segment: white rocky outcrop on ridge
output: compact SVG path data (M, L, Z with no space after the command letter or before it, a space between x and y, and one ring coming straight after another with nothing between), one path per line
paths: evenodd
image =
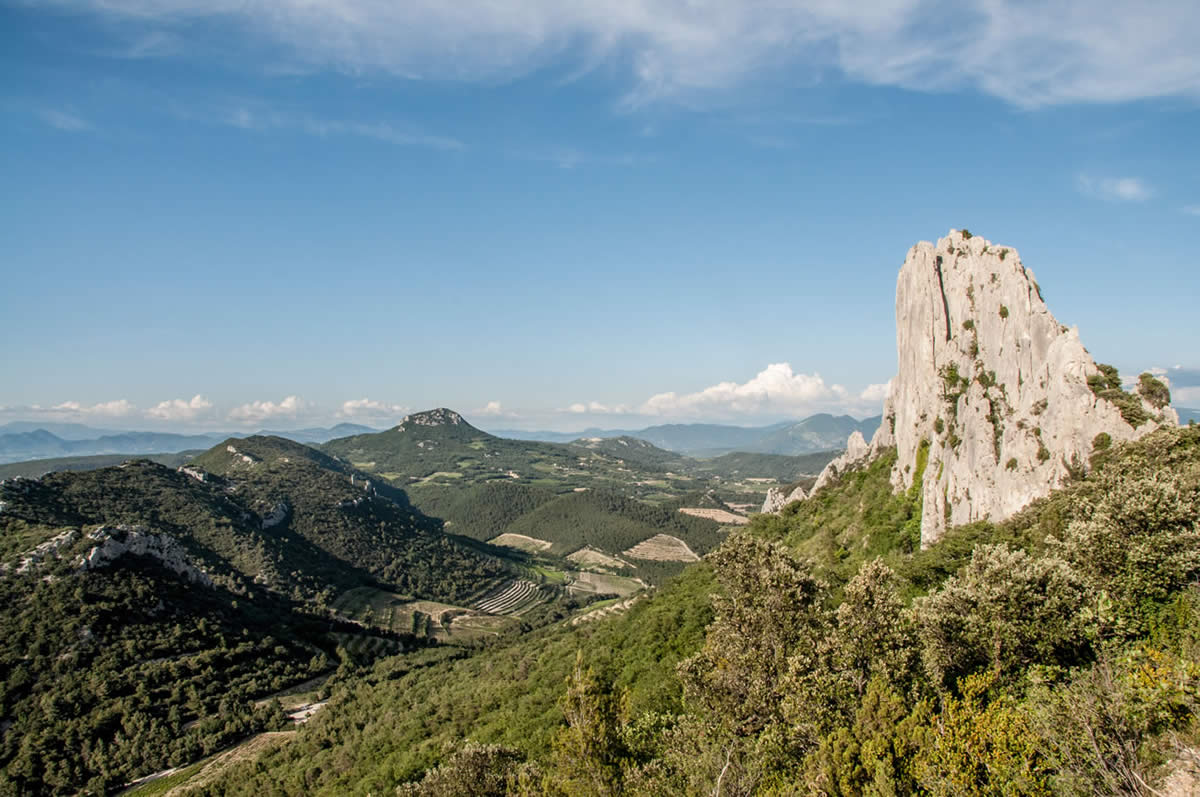
M138 528L101 526L87 536L97 544L82 555L79 564L81 571L107 567L126 555L144 556L155 559L168 569L190 581L208 586L213 586L211 577L191 561L186 550L179 542L169 535L152 533Z
M885 402L883 422L864 452L864 440L852 436L846 453L826 467L814 489L814 493L849 468L868 461L893 445L899 455L890 480L897 491L909 489L918 478L922 483L922 547L937 541L949 525L1004 519L1064 483L1072 467L1087 467L1097 435L1106 434L1115 442L1131 440L1178 420L1171 407L1157 408L1144 398L1140 400L1149 419L1134 429L1111 401L1096 397L1087 380L1100 372L1075 330L1060 325L1046 306L1032 271L1024 267L1016 251L962 231L953 231L935 244L920 242L910 250L898 276L896 303L898 370Z

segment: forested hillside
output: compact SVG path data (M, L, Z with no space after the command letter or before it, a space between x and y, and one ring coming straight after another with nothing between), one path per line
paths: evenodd
M1149 794L1185 780L1200 740L1197 712L1200 699L1200 429L1165 430L1097 454L1093 470L1005 523L956 528L929 550L919 551L912 519L920 517L916 494L891 495L886 458L776 516L762 516L670 586L621 616L583 631L568 626L459 662L413 671L390 683L383 669L342 696L323 723L301 730L298 741L256 764L236 768L212 792L243 793L281 782L286 793L382 791L415 776L419 767L441 762L407 790L415 794L448 794L463 783L489 784L487 793L608 794L742 794L802 791L832 794ZM646 634L647 617L707 618L708 568L717 584L706 632ZM556 708L550 708L545 684L561 683ZM635 662L661 658L671 666L646 669ZM439 740L459 739L455 753Z
M179 472L145 460L81 473L61 473L0 483L0 592L3 601L0 648L0 790L16 793L101 793L160 768L188 763L256 731L290 723L274 703L255 704L273 692L350 662L425 646L426 642L396 629L364 628L341 619L328 608L338 594L361 588L384 589L412 598L453 601L480 594L523 571L478 543L446 537L437 522L408 507L403 494L305 446L273 438L227 441Z

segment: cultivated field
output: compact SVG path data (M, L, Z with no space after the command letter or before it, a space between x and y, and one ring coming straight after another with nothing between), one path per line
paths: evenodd
M576 626L582 623L600 619L615 614L623 612L641 598L640 594L623 599L616 599L600 602L590 607L583 613L571 619L571 625Z
M647 585L639 579L603 573L585 572L573 572L568 574L568 591L577 594L613 594L624 597L644 589Z
M552 595L551 588L545 588L524 579L518 579L500 585L487 593L473 604L475 609L492 614L518 616L549 599Z
M616 557L611 556L593 548L585 547L574 552L566 557L569 561L573 562L582 568L605 571L637 567Z
M744 516L730 512L726 510L713 508L680 508L679 512L692 516L708 519L727 525L743 525L749 523L749 519Z
M669 561L690 562L699 561L700 557L695 554L684 541L674 536L663 534L658 534L623 552L624 555L632 558L659 561Z
M552 547L553 543L548 541L516 533L504 533L490 540L489 543L494 545L513 548L530 553L539 553Z
M412 600L396 594L367 587L361 587L348 591L337 598L332 606L342 615L367 627L373 627L446 641L471 638L482 634L495 633L508 623L500 618L484 615L465 607L424 600ZM389 640L369 638L350 643L358 647L366 646L367 651L383 650L384 643L396 644Z

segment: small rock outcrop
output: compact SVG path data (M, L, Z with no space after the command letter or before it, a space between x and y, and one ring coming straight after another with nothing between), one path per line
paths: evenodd
M861 465L871 458L873 449L866 441L861 432L856 430L849 436L846 451L830 462L822 471L813 487L812 492L815 493L837 479L843 473Z
M143 556L155 559L167 569L190 581L212 587L213 582L210 576L192 562L185 548L171 535L152 533L140 528L102 526L88 534L88 538L96 543L79 559L80 570L90 570L107 567L126 555Z
M765 513L773 513L777 512L787 505L795 501L803 500L808 496L802 486L797 486L790 493L781 487L775 487L769 488L761 511Z
M262 530L267 530L276 527L286 520L291 510L290 506L284 500L275 504L269 512L262 517L261 526Z
M910 250L898 276L896 303L898 370L886 398L883 421L868 447L862 437L851 437L846 453L826 467L813 490L821 489L848 469L870 461L884 449L896 446L898 459L890 478L896 491L906 490L920 480L922 504L921 546L938 541L948 525L1006 518L1061 485L1075 468L1086 468L1095 446L1134 439L1178 420L1173 410L1143 385L1136 394L1127 394L1112 384L1113 372L1101 371L1080 341L1078 331L1061 325L1046 307L1039 285L1013 248L997 246L965 231L953 231L935 244L920 242Z

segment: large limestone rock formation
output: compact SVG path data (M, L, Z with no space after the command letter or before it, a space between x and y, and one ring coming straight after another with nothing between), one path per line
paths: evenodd
M894 444L899 452L891 483L898 492L921 480L923 547L939 539L947 527L983 519L1002 520L1062 484L1073 467L1086 467L1099 435L1106 434L1114 442L1130 440L1178 420L1171 407L1158 407L1145 396L1128 396L1149 418L1133 428L1113 401L1099 397L1087 381L1101 373L1074 330L1059 324L1045 304L1032 271L1024 267L1016 251L962 231L953 231L935 244L920 242L910 250L899 274L896 299L898 370L886 399L883 422L865 452L862 440L851 439L847 454L830 464L814 489L814 493L848 468L867 461Z

